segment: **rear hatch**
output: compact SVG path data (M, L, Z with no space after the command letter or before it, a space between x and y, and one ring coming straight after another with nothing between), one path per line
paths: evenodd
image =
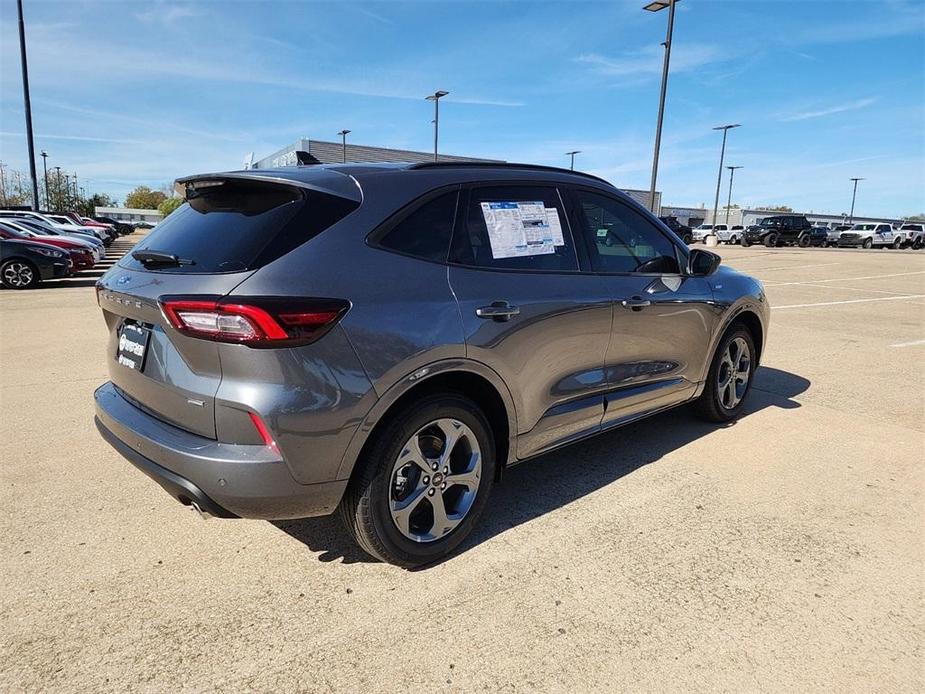
M215 439L215 396L222 380L219 345L204 332L179 331L169 316L171 304L194 301L198 305L219 302L259 268L294 249L351 212L359 205L360 193L353 179L333 171L320 170L314 175L278 172L212 175L179 180L187 200L101 278L96 290L110 336L107 357L111 381L133 404L153 416L198 435Z

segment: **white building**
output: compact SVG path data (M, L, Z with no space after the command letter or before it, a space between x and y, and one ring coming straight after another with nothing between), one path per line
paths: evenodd
M96 207L94 211L94 217L107 217L118 221L127 223L146 222L155 225L164 218L157 209L122 208L118 207Z

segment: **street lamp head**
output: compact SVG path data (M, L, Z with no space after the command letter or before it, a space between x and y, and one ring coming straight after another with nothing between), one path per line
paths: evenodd
M352 131L348 129L344 129L336 134L343 136L344 136L352 132Z
M647 11L653 12L657 12L670 7L671 2L668 0L654 0L643 7L643 9ZM675 0L675 3L679 2L681 0Z
M739 124L727 124L729 125L718 126L713 128L713 130L726 130L736 128L742 126Z
M862 180L866 180L865 178L861 177L852 177L854 178L850 178L849 180L857 182L858 181Z
M432 95L427 96L425 100L431 100L435 101L449 94L449 91L439 90Z
M47 157L48 155L46 151L45 150L41 150L41 154L39 154L43 157Z
M574 155L582 152L579 150L573 150L575 151L570 151L565 153L566 156Z
M731 170L735 170L743 168L745 168L741 165L737 165L733 166L726 166L727 169Z

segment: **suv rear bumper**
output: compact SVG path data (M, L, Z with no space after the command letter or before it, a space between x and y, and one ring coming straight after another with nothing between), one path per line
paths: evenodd
M185 505L195 504L205 514L227 518L238 517L277 520L326 515L335 511L349 480L303 485L294 480L284 462L266 446L228 444L195 435L163 422L137 408L121 395L110 381L95 391L96 424L103 438L130 462L158 483L174 498Z

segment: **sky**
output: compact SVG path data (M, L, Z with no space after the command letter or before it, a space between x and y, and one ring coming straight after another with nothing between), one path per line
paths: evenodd
M425 150L432 149L432 104L423 97L441 88L450 92L440 105L440 146L447 153L567 167L566 151L579 150L575 166L626 188L648 189L667 14L642 11L643 2L344 2L168 2L24 0L36 151L48 151L48 165L77 172L82 186L120 198L139 183L158 188L185 174L240 168L249 151L258 159L302 137L337 141L340 129L351 129L350 143ZM851 206L851 177L860 175L856 215L904 216L925 211L925 0L836 1L680 0L677 10L658 185L666 205L713 206L722 136L713 126L740 122L729 134L725 164L745 167L736 172L733 202L742 206L788 205L798 210L842 214ZM0 161L12 169L28 171L15 1L0 0ZM728 174L724 170L722 200L727 196Z

